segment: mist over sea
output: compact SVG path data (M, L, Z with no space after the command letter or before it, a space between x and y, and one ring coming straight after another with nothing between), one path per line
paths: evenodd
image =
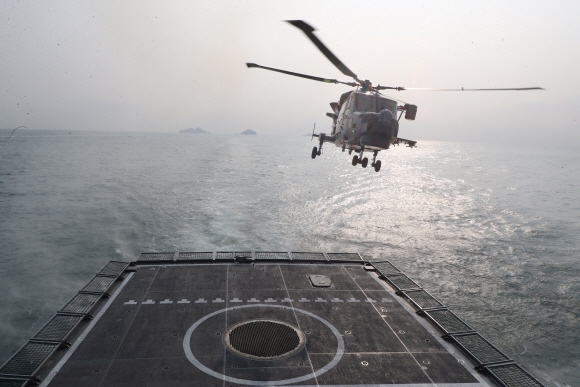
M380 153L382 171L352 167L348 154L326 144L321 158L310 159L310 137L243 136L239 135L101 133L21 130L8 140L0 139L0 364L9 358L109 260L136 260L141 252L236 250L359 252L366 259L389 259L547 386L580 386L580 155L579 151L541 147L420 141L417 149L398 147Z

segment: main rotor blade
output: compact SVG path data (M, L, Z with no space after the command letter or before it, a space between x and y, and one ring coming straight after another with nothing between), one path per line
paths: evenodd
M301 20L287 20L287 22L298 28L303 31L306 35L317 47L343 74L351 77L360 82L356 75L349 69L312 33L316 30L312 26Z
M392 89L400 91L405 90L428 91L516 91L539 90L545 90L544 88L538 87L516 88L490 88L468 89L463 88L459 89L452 89L430 88L417 88L395 87L391 87L377 86L377 89L381 90L384 89Z
M263 66L253 63L246 63L248 68L259 68L268 70L285 74L303 78L317 81L326 83L343 84L354 87L358 86L358 84L353 82L349 83L339 81L335 79L329 79L318 77L297 73L268 67Z

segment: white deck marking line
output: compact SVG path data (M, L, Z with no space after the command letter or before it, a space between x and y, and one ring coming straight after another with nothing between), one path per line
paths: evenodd
M457 359L459 363L463 365L470 374L482 384L479 385L489 387L490 385L483 377L480 373L474 371L467 366L467 364L474 364L455 347L441 338L441 336L435 334L434 331L435 327L429 322L425 318L421 318L417 313L410 313L413 318L431 334L434 339L450 354ZM373 279L384 288L384 289L396 302L398 304L407 310L406 303L402 298L396 297L393 289L384 281L378 278L378 276L370 274ZM393 303L393 300L387 298L388 302ZM455 384L455 386L462 386L462 384ZM469 383L465 383L466 387L470 385ZM446 386L448 385L442 384L440 386Z
M127 328L127 329L121 338L120 342L111 360L108 364L101 380L99 383L98 387L102 386L104 381L107 377L112 364L123 344L126 337L128 333L131 329L132 325L135 321L137 315L141 308L140 304L137 308L136 313L134 313ZM159 268L151 267L150 270L155 271L155 273L151 280L144 294L148 294L156 278L160 271Z
M394 330L388 322L383 318L382 319L392 332L399 341L400 343L411 356L416 363L419 368L432 384L436 386L437 385L422 366L418 360L413 355L409 349L405 344L401 338ZM366 298L368 298L367 294L365 291L352 277L351 273L342 266L344 270L351 278L356 285ZM380 317L381 314L377 306L371 303L370 304ZM369 275L371 274L366 274Z
M236 297L228 301L232 303L241 303L245 301ZM269 303L274 303L279 301L271 297L269 297L262 302ZM142 302L142 304L151 305L155 304L157 302L150 299ZM222 303L226 301L218 297L210 302L214 303ZM245 302L260 303L259 299L253 297ZM366 298L363 302L374 303L378 302L377 300L370 298ZM167 299L159 302L159 304L170 304L174 301ZM124 303L126 305L135 305L138 303L134 300L130 300ZM322 297L317 297L313 302L327 302L329 301L321 298ZM207 303L208 301L203 298L200 298L193 303ZM380 302L385 303L392 303L393 301L387 298L382 298ZM332 298L329 302L345 302L344 300L337 298ZM352 297L346 301L349 302L360 302L362 301ZM303 297L297 301L300 302L310 302L312 301ZM295 302L287 297L281 300L280 302ZM182 299L176 303L190 303L190 301L186 299ZM409 310L406 306L405 310Z
M207 367L197 360L193 354L191 348L191 337L196 328L209 318L221 313L226 313L230 310L236 310L255 307L262 308L279 308L286 309L286 307L281 305L265 305L258 304L254 305L244 305L231 307L219 310L209 314L196 321L187 331L183 340L183 349L188 360L199 369L207 374L220 379L224 378L227 382L247 385L260 386L277 386L297 383L318 377L333 368L341 360L345 348L344 341L339 331L328 321L310 312L297 308L293 308L294 313L299 312L317 320L327 326L335 336L337 340L337 348L336 353L332 360L321 368L311 373L298 377L280 380L270 381L260 381L235 378L221 374Z
M73 345L69 349L63 357L46 377L42 382L39 387L46 387L58 373L60 370L80 345L84 339L105 313L105 312L114 301L118 295L124 287L129 281L136 272L131 272L115 292L109 299L105 305L93 319L77 339Z
M289 298L290 295L288 287L284 277L284 275L280 264L277 265L279 272L280 270L280 275L284 285L284 289L288 297L281 302L285 302L285 300L288 300L297 325L299 329L301 329L295 309L293 304L293 300ZM315 372L310 355L308 349L305 345L304 348L312 373ZM317 387L319 386L318 377L317 379L316 375L314 379ZM343 344L343 351L344 349L344 342Z
M223 375L224 375L222 383L222 387L226 387L226 381L225 377L227 364L227 349L224 345L223 367ZM226 289L225 299L228 300L229 298L229 270L230 266L228 265L226 268L226 284L225 291ZM224 323L224 332L227 331L228 325L228 308L230 307L229 303L226 302L226 307Z

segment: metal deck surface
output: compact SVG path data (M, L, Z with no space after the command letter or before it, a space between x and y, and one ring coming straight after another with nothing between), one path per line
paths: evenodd
M3 371L17 360L11 359L0 370L0 385L23 385L34 378L44 386L233 386L258 385L347 386L424 386L428 385L467 387L496 385L474 369L475 365L502 384L496 374L509 373L504 379L523 378L523 384L505 384L510 385L534 386L536 381L425 291L387 262L374 266L333 260L318 262L320 257L296 253L295 261L267 253L268 261L246 260L249 256L232 253L231 261L222 261L224 252L212 253L163 254L143 258L132 266L113 267L116 271L131 270L120 276L120 272L108 273L105 268L26 345L44 345L51 358L38 370L42 364L28 365L27 374ZM223 333L236 324L257 319L282 322L304 333L305 344L297 353L270 360L241 356L226 348ZM315 287L311 275L325 276L331 280L331 287ZM71 343L70 349L64 345L53 355L58 343Z

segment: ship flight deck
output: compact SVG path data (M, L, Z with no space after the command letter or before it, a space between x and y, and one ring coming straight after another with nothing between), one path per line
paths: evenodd
M365 261L356 253L248 252L213 252L143 253L136 262L109 262L34 336L0 368L0 387L47 386L334 386L466 387L487 386L529 387L542 385L500 350L480 335L432 295L386 260Z

